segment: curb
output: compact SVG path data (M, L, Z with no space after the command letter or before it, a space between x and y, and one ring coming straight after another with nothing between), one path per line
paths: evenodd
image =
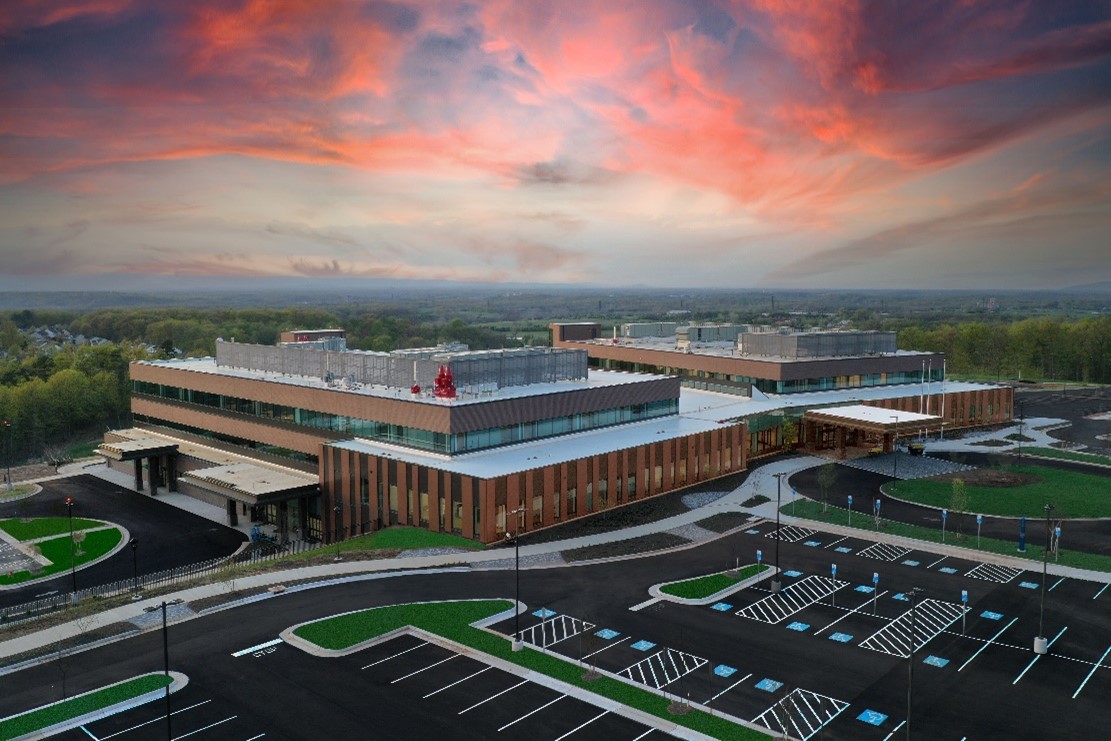
M667 601L683 605L702 606L715 603L727 596L760 582L773 577L776 572L775 568L769 565L762 571L744 580L735 583L709 596L702 598L684 598L669 594L663 591L663 587L673 584L678 584L688 580L682 580L671 582L666 582L653 585L649 588L649 593L658 600ZM726 574L732 570L728 569L709 575ZM747 567L754 564L746 564Z

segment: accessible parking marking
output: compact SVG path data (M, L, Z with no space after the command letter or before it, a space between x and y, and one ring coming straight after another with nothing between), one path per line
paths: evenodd
M553 617L549 615L551 619L547 619L522 631L519 639L526 643L543 648L550 646L590 630L597 626L566 615L557 615Z
M965 573L965 576L991 582L1002 583L1008 583L1024 572L1024 570L983 562Z
M884 561L895 561L902 558L912 551L909 549L881 542L878 542L862 550L858 551L857 555L868 558Z
M914 650L918 650L956 621L967 610L963 606L934 599L925 599L918 604L915 617L910 609L859 644L862 647L903 658L909 657L910 653L912 619L916 622Z
M806 690L797 688L756 717L751 721L774 732L782 732L805 741L813 736L848 707L849 703Z
M765 537L776 539L786 542L796 542L814 535L817 531L811 529L790 525L780 526L779 531L773 530L765 535Z
M634 681L658 689L675 681L681 677L709 663L708 660L670 648L666 648L618 672L618 676L625 676Z

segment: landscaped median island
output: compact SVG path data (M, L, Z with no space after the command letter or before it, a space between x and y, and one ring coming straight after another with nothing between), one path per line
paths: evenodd
M38 548L45 559L50 562L35 573L25 569L12 572L0 572L0 586L20 583L70 570L72 565L78 567L98 559L109 553L119 545L123 537L121 530L107 522L77 518L73 522L74 541L70 539L70 527L68 518L36 518L25 522L19 519L0 520L0 528L14 539Z
M762 564L750 564L739 570L732 570L677 582L660 585L660 591L665 594L683 599L696 600L707 599L741 583L767 570L769 566Z
M326 650L339 652L351 649L389 632L411 626L450 640L504 661L517 665L712 737L726 739L767 739L767 735L696 709L684 715L672 715L668 710L670 702L668 698L602 674L591 681L584 680L584 665L527 647L515 653L508 638L473 626L478 622L514 608L512 600L492 599L406 604L374 608L327 618L298 626L292 631L294 636Z
M909 524L880 518L881 526L877 529L874 517L858 510L853 512L850 525L848 510L831 506L826 511L820 502L800 500L783 507L795 506L794 515L803 519L849 526L855 529L880 533L936 543L942 542L942 530ZM1029 542L1025 553L1017 553L1017 522L1015 540L1003 540L985 537L978 539L975 534L975 515L966 515L969 522L963 535L957 532L956 513L949 512L949 526L944 539L945 544L1040 562L1043 557L1044 546ZM1062 549L1053 560L1060 565L1111 573L1111 556Z
M110 686L0 720L0 739L13 739L42 730L110 708L115 705L137 700L143 696L163 689L173 682L173 677L161 673L144 675ZM143 700L148 701L161 697L162 693Z

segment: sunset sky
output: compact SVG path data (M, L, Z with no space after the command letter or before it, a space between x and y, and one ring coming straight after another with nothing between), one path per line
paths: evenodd
M1054 288L1111 280L1111 2L1044 1L648 0L357 2L353 0L3 0L0 26L0 289L137 289L166 282L286 277L757 288Z

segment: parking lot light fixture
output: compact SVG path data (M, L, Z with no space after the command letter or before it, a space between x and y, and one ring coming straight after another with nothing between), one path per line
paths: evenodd
M1041 592L1039 616L1039 631L1034 640L1034 654L1043 655L1048 652L1048 643L1044 629L1044 614L1047 574L1047 564L1052 535L1051 516L1055 506L1047 503L1044 507L1046 526L1046 544L1043 554L1043 577L1041 585Z
M137 538L132 537L129 542L133 557L133 591L137 597L139 591L137 575L137 560L138 542Z
M70 540L71 560L72 598L76 599L77 590L75 570L75 547L72 512L75 501L72 497L66 497L64 501L67 507L68 515Z
M780 523L781 491L782 479L787 475L786 471L773 474L777 480L776 519L775 540L776 538L775 565L775 575L771 583L771 589L772 593L778 593L782 585L781 579L780 558L780 544L781 540Z
M909 595L911 602L911 624L908 669L907 707L906 724L906 739L910 741L911 735L912 696L913 688L913 674L915 650L916 632L916 612L918 596L922 591L918 586L910 590Z
M13 488L11 477L11 421L3 418L2 423L5 432L6 454L6 489L10 492Z
M515 614L514 635L512 643L512 650L516 652L522 650L523 644L520 638L520 581L519 558L519 531L520 527L519 514L524 508L519 506L507 514L518 517L517 524L512 535L507 530L505 534L506 541L513 543L515 551Z

